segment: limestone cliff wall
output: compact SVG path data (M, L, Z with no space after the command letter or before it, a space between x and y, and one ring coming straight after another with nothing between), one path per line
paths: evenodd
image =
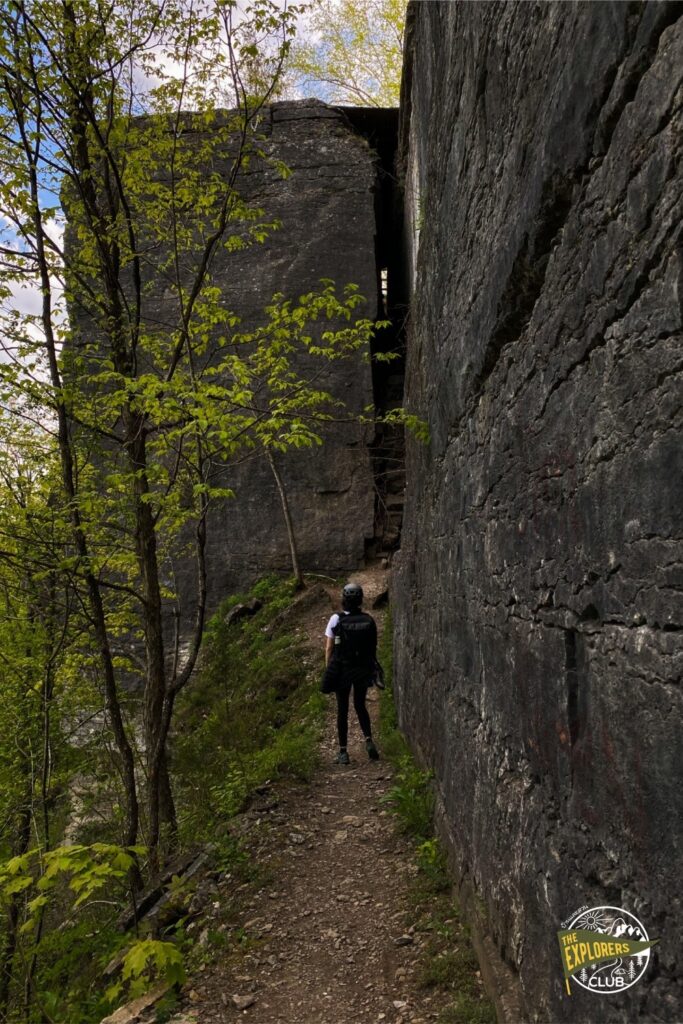
M340 112L315 101L272 104L261 128L267 136L266 152L286 164L292 173L284 181L273 167L258 165L237 184L242 194L283 225L263 245L223 258L213 272L229 303L248 324L261 320L264 306L276 291L294 298L319 286L320 278L331 278L340 286L355 282L369 302L361 314L375 317L378 312L378 273L375 260L374 192L376 187L376 167L372 149ZM368 448L373 429L352 424L336 424L326 431L324 447L283 455L279 467L285 480L304 570L338 573L362 564L365 542L373 534L374 500L372 469ZM216 506L209 535L210 595L211 605L265 571L291 571L286 531L275 481L265 459L250 459L244 465L227 469L224 483L235 491L236 499ZM373 403L371 367L361 354L353 361L332 363L322 368L319 385L343 400L352 415Z
M401 723L436 777L444 833L492 957L511 971L520 1001L508 1003L508 1018L542 1021L675 1021L683 1016L681 872L683 734L681 680L683 622L681 392L681 283L683 21L680 6L664 3L430 3L412 5L403 100L402 150L413 297L407 373L407 406L430 422L431 445L409 444L403 544L395 580L396 672ZM616 905L633 911L660 942L645 979L622 995L565 994L555 933L567 916L581 906Z
M239 317L241 331L266 323L265 309L277 292L294 301L332 279L340 296L346 284L354 284L366 301L355 309L359 318L400 321L403 291L393 283L400 278L400 223L394 208L394 168L398 115L397 109L331 107L316 99L274 102L261 110L256 126L259 144L237 173L235 189L246 206L262 210L270 229L263 243L243 248L218 247L210 260L210 282L220 289L222 303ZM403 484L401 436L371 418L373 406L381 413L400 403L403 363L372 360L371 355L399 347L400 329L385 325L372 340L373 352L359 351L347 359L323 360L301 351L293 357L293 369L314 386L340 400L329 421L315 425L323 444L273 455L287 495L302 571L341 576L363 566L366 557L390 551L398 544ZM291 574L292 562L278 485L264 453L248 448L213 468L212 484L233 491L234 498L211 502L206 557L209 614L228 595L241 590L266 573ZM191 523L163 559L162 578L178 597L181 644L194 627L197 593L193 527ZM143 266L142 325L151 334L162 332L177 298L160 268L168 254L157 250L154 238L153 260ZM93 355L98 372L97 330L90 311L74 299L71 310L72 344ZM212 170L230 180L235 142L226 137L211 150ZM309 328L312 335L344 323L321 320ZM175 628L176 602L168 604L166 620L169 631ZM67 229L67 251L80 244L71 224ZM197 127L188 117L188 132L214 132L214 128ZM147 367L148 353L140 352L140 365Z

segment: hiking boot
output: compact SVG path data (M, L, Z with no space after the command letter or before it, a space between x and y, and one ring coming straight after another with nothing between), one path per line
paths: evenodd
M335 763L345 765L349 765L350 761L348 753L346 750L341 750L338 754L335 759Z
M365 742L366 750L368 754L369 759L374 760L379 760L380 755L372 739L368 738Z

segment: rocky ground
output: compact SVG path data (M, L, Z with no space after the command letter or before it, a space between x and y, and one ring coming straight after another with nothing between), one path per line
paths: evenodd
M447 993L418 985L429 934L415 925L409 890L416 872L413 843L399 834L394 818L383 801L392 786L392 770L385 761L369 762L355 717L351 722L349 738L350 766L333 764L336 745L333 701L331 697L319 771L309 785L268 787L240 821L242 838L267 880L261 885L246 884L237 895L229 877L220 879L213 894L214 924L206 924L197 941L207 954L186 987L183 1011L171 1018L174 1024L227 1024L241 1019L257 1024L347 1024L354 1021L392 1024L434 1021L448 1001ZM322 653L322 632L333 607L331 591L329 607L313 607L299 627L308 633L312 649ZM370 604L387 585L384 572L359 574ZM367 703L376 722L381 695L372 690ZM238 897L238 909L225 921L221 911ZM223 946L212 939L217 932L226 936Z
M257 892L247 908L243 929L251 942L242 954L217 960L196 979L189 998L195 1019L202 1024L233 1021L246 1016L260 1024L323 1024L343 1024L350 1021L427 1020L437 1015L427 992L416 992L409 979L419 952L421 937L410 927L405 898L413 869L409 843L397 837L391 817L380 801L391 785L391 774L382 763L370 763L359 743L350 745L352 764L347 768L326 765L310 789L289 792L274 810L264 810L252 827L264 833L260 854L273 868L273 883Z

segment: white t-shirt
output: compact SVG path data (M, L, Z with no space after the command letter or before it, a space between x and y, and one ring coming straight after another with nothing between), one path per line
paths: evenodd
M340 614L336 613L331 616L325 631L325 636L328 638L333 638L335 634L334 635L333 629L338 625L340 618ZM346 611L343 611L343 614L350 614Z

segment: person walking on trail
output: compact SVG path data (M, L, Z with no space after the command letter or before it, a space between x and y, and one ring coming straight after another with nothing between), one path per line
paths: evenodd
M379 753L373 740L370 718L365 702L368 688L372 685L376 662L377 632L376 624L372 616L362 611L363 591L358 584L349 583L342 589L342 611L331 616L325 631L325 659L326 667L322 688L325 693L335 692L337 704L337 724L339 748L335 763L349 764L347 745L349 699L352 690L354 707L365 739L366 752L371 760L378 760Z

